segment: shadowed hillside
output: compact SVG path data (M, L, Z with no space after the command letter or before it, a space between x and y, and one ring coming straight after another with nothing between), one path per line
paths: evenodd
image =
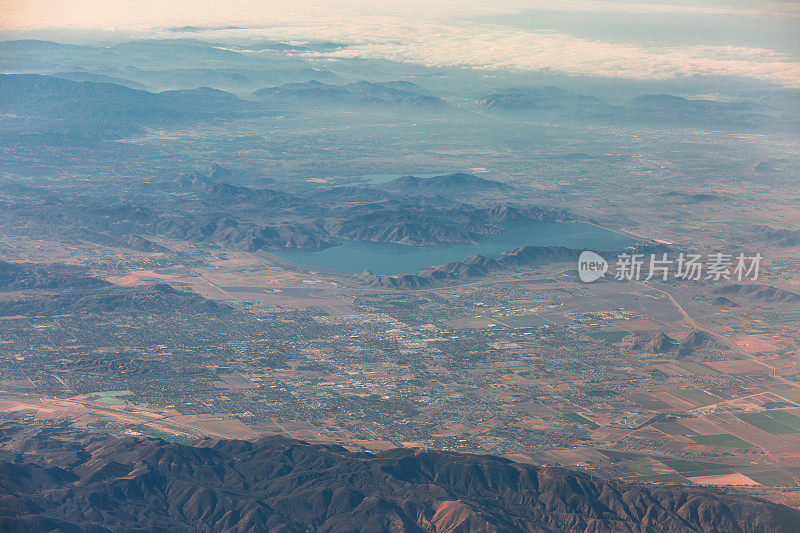
M495 457L406 449L391 450L375 455L350 452L338 446L313 445L281 437L268 437L255 442L205 439L190 446L144 438L100 439L58 428L27 430L16 424L2 426L2 451L0 458L0 529L6 531L396 531L400 532L543 531L789 532L800 522L800 512L782 506L693 488L658 487L610 482L568 470L521 465Z

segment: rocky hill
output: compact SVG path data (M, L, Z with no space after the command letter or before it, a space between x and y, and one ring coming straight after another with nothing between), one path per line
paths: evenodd
M748 300L775 303L800 304L800 295L793 292L768 285L754 283L750 284L730 284L714 289L713 293L727 296L734 295Z
M499 192L508 191L513 188L501 182L495 181L464 173L454 173L428 178L421 178L413 176L405 176L397 178L382 185L381 188L404 193L421 195L430 194L457 194L461 195L485 192Z
M575 262L582 251L558 246L525 246L504 253L500 258L494 259L475 254L461 260L449 262L414 274L398 275L377 275L371 272L367 271L358 276L361 280L373 286L398 289L409 289L423 287L450 281L462 280L466 278L477 278L485 276L492 271L505 270L517 267L525 267L558 262Z
M16 117L20 125L11 125L7 131L18 129L27 133L56 133L60 135L76 137L91 137L101 139L125 137L141 132L143 127L166 127L215 118L229 118L247 116L261 116L265 113L258 104L242 100L230 93L207 87L154 93L108 82L77 81L33 74L0 74L0 106L5 114Z
M313 103L325 103L333 105L365 105L402 106L407 108L416 107L427 109L445 107L446 101L415 84L407 81L377 82L361 81L344 85L333 85L314 80L305 82L287 83L279 86L267 87L254 91L251 96L261 101L276 102L289 100L300 101L306 104Z
M203 440L189 446L147 438L102 438L67 434L72 431L57 427L35 430L10 423L0 427L0 530L10 532L252 531L309 532L381 531L455 533L460 532L710 532L790 532L800 523L800 511L757 500L715 493L701 488L657 487L608 481L570 470L522 465L498 457L407 449L394 449L376 455L350 452L340 446L316 445L281 437L267 437L255 442L232 440Z

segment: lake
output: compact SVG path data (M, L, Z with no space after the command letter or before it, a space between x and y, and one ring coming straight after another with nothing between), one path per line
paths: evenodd
M283 250L269 251L274 255L294 263L306 266L361 274L365 269L383 275L408 274L476 254L496 259L504 252L527 245L542 246L562 246L572 248L585 248L597 251L615 251L635 244L636 240L628 236L600 228L590 224L580 223L540 222L536 223L510 225L505 228L507 234L487 237L478 243L445 244L425 246L411 246L383 243L346 241L340 245L317 251Z

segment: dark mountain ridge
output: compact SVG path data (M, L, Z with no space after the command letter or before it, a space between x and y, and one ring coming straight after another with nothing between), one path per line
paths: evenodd
M395 105L418 107L441 107L446 106L446 101L413 83L404 81L384 82L377 82L361 81L343 85L333 85L313 79L305 82L289 83L260 89L253 92L252 96L259 100L288 100L301 99L306 102L313 101L320 103L358 105L368 104Z
M800 511L750 498L718 494L702 488L655 487L602 480L580 472L524 465L496 457L399 448L375 454L354 453L335 445L314 445L282 437L266 437L254 442L206 439L189 446L145 438L103 438L69 434L63 429L27 430L9 422L0 427L3 442L0 454L0 528L4 531L118 531L254 531L308 532L381 531L454 533L461 532L603 532L622 531L779 533L793 531L800 518Z
M576 111L581 110L598 109L605 103L594 97L581 95L558 87L547 86L545 87L521 87L508 89L476 97L472 99L471 103L480 107L492 110L506 112L568 110Z
M397 179L384 186L355 186L302 189L296 192L231 183L248 180L239 171L213 164L207 171L183 172L166 180L147 184L122 196L113 190L103 195L87 196L79 190L69 191L57 196L38 188L4 187L5 192L18 198L16 204L0 211L0 221L31 232L59 232L65 239L133 249L150 253L164 252L165 248L153 241L164 238L219 244L233 249L250 251L292 248L317 250L335 245L342 240L381 242L420 246L447 243L477 242L488 236L504 234L512 224L576 220L575 216L562 209L524 203L524 196L516 203L505 201L511 188L503 183L462 173L423 178L409 176Z
M3 112L24 119L24 132L64 132L114 138L138 132L143 127L163 127L187 124L192 121L226 117L255 116L266 113L257 103L244 101L230 93L206 87L155 93L105 82L78 81L35 74L0 74L0 108ZM116 130L118 135L110 135Z
M792 230L780 228L774 228L764 225L753 225L746 228L745 236L742 240L750 242L766 242L781 247L790 247L800 245L800 230Z
M752 301L760 301L776 303L800 304L800 294L768 285L756 283L746 284L739 284L733 283L714 289L712 293L723 295L736 295Z
M474 254L460 260L450 262L412 274L396 275L380 275L367 271L355 277L372 286L397 289L411 289L452 282L462 281L466 279L483 277L494 271L510 270L554 263L575 263L583 250L556 246L532 246L528 245L504 252L498 259L488 258L482 255ZM635 247L636 253L658 253L668 250L664 245L644 243ZM606 259L611 259L616 256L616 252L601 252Z
M90 289L110 286L109 283L87 275L78 268L65 265L55 264L44 265L32 263L12 263L0 261L0 291L38 289Z
M669 336L662 332L658 333L637 333L630 335L627 339L632 349L644 351L649 353L658 354L670 352L676 352L679 357L688 355L698 348L724 349L726 348L707 333L699 330L693 330L681 339L676 339Z
M412 176L406 176L400 177L379 186L377 188L413 194L472 194L476 192L505 192L514 188L501 182L495 181L464 173L454 173L452 174L423 178Z
M688 98L667 94L644 94L625 102L613 102L555 87L519 87L477 96L468 101L469 105L498 114L525 114L534 116L616 124L656 124L660 127L686 126L720 128L736 130L770 129L783 130L796 129L798 117L796 113L785 114L785 109L770 105L763 97L751 97L729 102L695 98Z
M539 246L525 246L504 253L499 259L488 258L478 254L474 254L464 259L450 262L414 274L396 275L377 275L371 272L366 271L357 277L371 286L399 289L412 289L471 278L484 277L493 271L506 270L517 267L525 267L556 262L567 262L576 261L582 251L558 246L543 247Z
M8 263L0 261L0 293L5 293L0 302L0 316L48 316L64 314L81 314L85 315L119 312L153 314L178 312L215 314L228 310L228 306L206 299L198 294L177 289L163 283L131 287L119 286L89 275L79 268L59 264Z

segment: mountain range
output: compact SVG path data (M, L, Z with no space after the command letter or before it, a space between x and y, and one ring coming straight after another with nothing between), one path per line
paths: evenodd
M0 78L0 109L14 120L8 123L7 130L28 134L35 133L60 133L67 136L106 138L126 137L141 132L144 127L151 128L184 125L199 120L263 115L267 113L259 104L242 100L230 93L206 87L155 93L106 82L79 81L35 74L2 74Z
M254 91L251 96L263 101L278 99L293 99L309 101L322 101L330 103L347 104L398 104L406 106L442 107L446 105L445 101L419 86L411 82L403 81L379 82L360 81L342 85L327 84L313 79L306 82L289 83L278 86L268 87Z
M456 533L465 532L700 532L779 533L796 531L800 511L747 497L727 495L701 488L642 485L609 481L574 471L521 464L497 457L411 449L396 449L374 454L352 452L337 445L315 445L278 436L251 441L205 439L186 445L139 437L108 438L59 427L29 428L9 421L0 426L0 530L8 532L207 532L216 531L267 532L337 532L372 531Z
M166 247L156 242L161 238L218 244L232 249L251 251L290 248L316 250L334 246L344 240L380 242L419 246L447 243L477 242L489 236L503 234L511 224L576 220L575 216L562 209L545 207L526 201L524 192L501 182L463 173L455 173L425 178L405 176L386 183L322 188L311 187L292 192L284 190L235 184L225 180L238 178L237 171L213 164L207 172L190 171L139 187L127 195L124 202L112 191L105 195L86 197L79 191L64 190L57 197L41 188L9 184L0 188L5 193L19 199L14 206L0 212L0 220L31 233L58 231L68 239L152 253L164 252ZM508 193L514 193L518 202L508 202Z

